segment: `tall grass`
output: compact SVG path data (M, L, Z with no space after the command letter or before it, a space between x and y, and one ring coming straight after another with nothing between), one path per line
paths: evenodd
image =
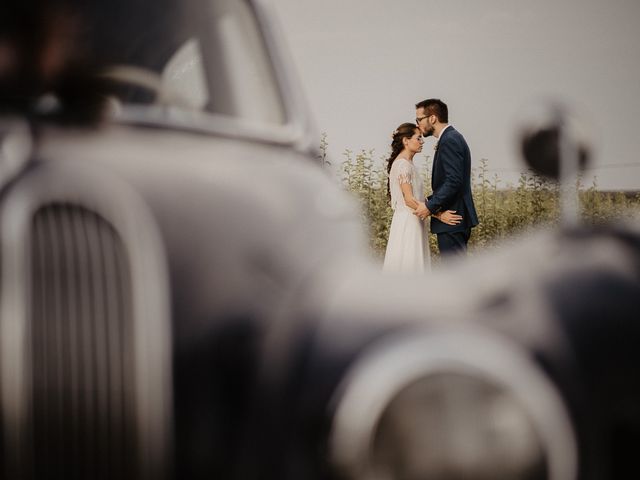
M510 184L503 185L496 174L489 176L488 159L482 159L472 171L472 187L474 199L480 222L473 230L469 245L470 252L481 249L508 238L533 226L555 226L560 222L560 190L558 184L530 172L521 174L516 185ZM374 150L355 152L346 149L340 171L344 187L358 199L361 205L362 220L369 230L371 248L376 256L382 257L385 251L392 214L387 195L387 175L384 162L374 161ZM595 182L586 189L580 180L576 186L578 194L582 221L591 224L601 223L626 214L629 210L640 211L640 193L632 195L621 192L600 192ZM431 194L430 182L431 160L427 155L427 167L424 173L425 196ZM429 238L432 256L437 257L438 251L435 236L431 234ZM322 138L326 149L326 137Z

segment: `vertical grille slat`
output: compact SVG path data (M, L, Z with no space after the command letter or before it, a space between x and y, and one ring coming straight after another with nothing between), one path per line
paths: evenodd
M96 403L95 407L96 431L100 433L96 440L97 463L106 465L104 469L95 472L98 479L106 478L105 471L108 467L108 423L107 419L108 405L106 398L108 394L109 366L106 361L106 352L108 339L105 326L110 319L110 311L112 307L108 293L110 280L108 270L109 266L105 248L110 247L110 239L104 238L106 232L102 231L101 224L98 219L92 219L96 222L94 226L98 245L99 259L95 272L100 274L98 281L98 302L95 310L93 338L95 367L95 377L97 381L95 386Z
M90 393L92 381L91 366L87 361L90 357L91 345L87 334L91 325L86 325L80 319L93 317L90 307L92 297L90 275L93 268L89 251L89 244L85 220L80 216L71 216L74 223L72 231L74 236L74 241L77 252L77 291L78 299L76 303L78 316L76 337L77 341L78 371L78 379L77 392L78 408L91 412L91 397ZM93 464L94 460L90 448L91 442L79 442L77 453L80 458L85 458L88 465ZM88 415L79 426L80 430L93 431L93 425L90 420L90 415ZM79 477L85 478L91 473L86 466L81 464L77 468Z
M67 381L68 385L66 390L67 396L65 403L65 408L69 415L69 419L66 434L68 448L64 460L69 466L73 466L72 459L79 457L80 435L79 419L73 412L79 412L79 393L80 387L78 370L82 359L79 355L78 349L80 345L77 339L78 330L81 319L78 312L80 300L79 291L79 250L74 238L75 228L73 215L67 210L62 210L60 214L61 234L64 251L64 268L67 273L66 278L66 283L63 287L66 294L65 301L65 318L62 319L64 331L64 344L69 346L66 350ZM75 473L74 469L65 468L68 473Z
M87 299L87 309L93 321L86 324L83 338L84 356L87 360L85 364L85 376L84 385L86 397L85 403L87 412L92 412L87 415L85 421L90 438L86 445L88 452L88 458L86 467L87 473L91 472L90 466L98 462L98 429L97 416L93 412L97 410L98 399L94 393L98 390L96 386L97 372L96 360L93 354L96 350L96 343L95 336L96 324L102 321L101 317L103 312L101 262L99 235L97 226L93 221L93 217L83 219L89 257L89 261L87 265L91 295Z
M42 318L46 313L53 310L50 300L45 293L45 285L53 284L52 274L53 270L48 264L53 257L51 242L47 242L49 225L46 218L41 218L39 222L34 222L33 238L32 242L33 252L32 262L40 267L33 270L33 291L32 314L34 318ZM50 404L48 392L50 388L48 379L46 359L52 357L52 345L47 340L51 335L50 326L48 322L41 325L40 329L32 329L33 350L42 353L33 357L33 381L34 395L41 398L39 414L46 419L54 415ZM36 418L34 432L35 448L40 451L42 456L46 458L48 454L47 447L48 442L41 440L49 437L48 426L46 422L40 422ZM38 466L34 465L36 476L39 472Z
M33 405L34 461L36 478L134 478L135 436L130 426L135 418L134 379L132 375L132 322L131 271L124 244L115 229L99 215L81 207L64 204L52 204L41 208L35 213L32 228L32 281L33 305L31 322L31 334L33 350Z
M97 463L96 444L96 436L98 431L94 412L96 408L96 400L93 394L95 390L96 369L93 354L95 350L94 332L95 328L95 322L81 322L82 335L81 340L82 355L85 360L83 364L82 388L83 406L87 414L83 420L83 427L90 437L83 447L86 460L82 470L84 476L92 474L91 466ZM86 282L83 293L83 317L97 319L100 309L96 308L98 296L100 274L99 276L100 266L98 252L98 238L96 226L91 223L92 217L77 218L82 230L78 233L86 251L86 261L84 268Z

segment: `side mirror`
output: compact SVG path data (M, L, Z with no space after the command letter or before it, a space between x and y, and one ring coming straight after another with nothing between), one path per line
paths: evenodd
M561 180L561 164L565 159L562 154L561 149L561 141L567 141L560 138L565 135L565 131L560 123L555 123L538 128L523 132L521 142L522 154L527 164L536 172L546 177L556 180ZM584 171L590 159L590 153L586 145L582 143L571 144L571 148L576 149L577 161L577 166L579 171Z
M543 105L539 111L530 113L520 130L520 142L521 152L526 163L537 173L546 177L563 182L580 172L585 170L591 160L591 153L583 122L564 105L556 103L549 105Z
M521 153L527 165L538 174L559 182L561 189L561 215L563 226L576 226L579 222L578 197L576 187L579 173L585 170L589 163L591 155L591 151L584 123L564 105L557 103L545 106L540 110L530 115L521 128L519 137Z

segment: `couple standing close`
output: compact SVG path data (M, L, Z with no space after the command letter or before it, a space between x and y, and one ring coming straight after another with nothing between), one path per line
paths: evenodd
M442 255L465 252L472 228L479 223L471 193L471 157L469 148L463 136L448 123L448 109L446 104L438 99L428 99L416 104L416 123L402 123L393 134L392 151L388 161L389 182L388 187L393 214L383 268L387 272L418 273L430 268L430 256L428 234L425 229L425 219L431 215L431 232L437 234L438 247ZM438 139L433 162L431 179L433 194L423 202L423 183L413 162L413 157L422 150L424 138L433 135Z

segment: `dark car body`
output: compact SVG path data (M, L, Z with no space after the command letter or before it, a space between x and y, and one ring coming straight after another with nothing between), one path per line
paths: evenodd
M633 227L538 233L520 245L452 264L426 277L385 277L368 255L356 205L317 162L316 131L280 41L276 22L263 0L90 2L33 0L32 10L14 6L0 36L0 51L25 55L13 70L0 70L2 92L0 226L0 470L2 478L224 479L457 478L585 479L622 478L639 440L638 313L640 237Z

